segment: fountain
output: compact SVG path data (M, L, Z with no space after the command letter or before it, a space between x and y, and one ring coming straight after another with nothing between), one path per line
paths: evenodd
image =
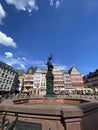
M26 105L26 102L29 106L29 104L31 105L35 104L34 105L36 104L39 105L37 104L44 105L62 105L69 104L73 101L70 99L60 98L56 97L56 95L54 93L54 86L53 79L54 81L53 70L53 66L51 62L52 58L52 53L48 58L46 63L44 64L47 65L46 81L46 94L43 98L39 98L27 99L29 98L25 99L16 100L12 101L16 104L21 104L25 103ZM76 99L75 101L74 99L74 105L76 101L77 104L78 103L86 102L86 100L82 100L82 99L80 100Z
M18 121L15 120L15 130L39 130L85 130L89 129L90 130L95 129L93 130L98 130L97 120L98 116L98 103L96 102L80 99L72 99L68 98L56 97L54 94L53 87L54 89L53 82L54 78L53 75L52 70L53 72L53 65L51 64L52 56L51 54L48 58L46 65L48 70L46 76L46 94L44 97L40 98L30 98L13 100L9 101L7 100L1 103L0 106L0 111L3 112L7 112L8 118L13 121L14 116L12 116L16 113L18 113ZM10 129L8 130L12 130L14 129ZM88 123L91 122L90 124ZM88 119L89 117L89 121Z

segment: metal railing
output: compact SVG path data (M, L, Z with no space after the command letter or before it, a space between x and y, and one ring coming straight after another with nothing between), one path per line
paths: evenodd
M12 121L9 120L7 116L7 112L4 112L4 114L1 119L0 126L1 130L13 130L15 126L18 119L18 113L15 112L14 115L15 113L15 119Z
M19 99L30 98L42 98L46 95L37 95L33 94L29 95L30 94L26 95L28 94L19 94L15 95L11 95L7 96L6 95L0 98L0 102L4 101L2 100L6 100L13 99L11 100L15 99ZM98 95L89 95L83 94L85 95L77 94L71 94L67 95L63 94L65 95L55 95L55 97L59 97L63 98L61 97L65 98L78 99L85 99L94 100L98 100Z

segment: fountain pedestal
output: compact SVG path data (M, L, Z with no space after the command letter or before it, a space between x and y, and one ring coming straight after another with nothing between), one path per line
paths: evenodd
M44 97L54 97L54 92L53 91L54 87L53 82L54 78L52 72L50 71L48 71L46 75L46 96Z

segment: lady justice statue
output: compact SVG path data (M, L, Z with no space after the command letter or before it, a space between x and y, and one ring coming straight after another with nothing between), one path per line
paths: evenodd
M54 92L53 91L54 87L53 83L54 77L52 72L53 70L53 66L51 62L52 58L52 53L48 58L47 63L46 61L47 68L46 81L46 96L44 97L54 97Z
M46 65L47 65L48 71L52 71L53 69L53 65L51 63L52 57L52 53L48 58Z

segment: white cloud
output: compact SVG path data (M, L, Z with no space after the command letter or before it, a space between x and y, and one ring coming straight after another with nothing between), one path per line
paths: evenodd
M3 20L6 16L6 13L3 8L0 2L0 24L4 24L2 22L2 18Z
M21 61L18 61L18 60L14 58L9 58L11 59L5 59L4 61L8 64L12 66L16 65L20 65L21 63Z
M15 6L17 10L28 11L30 13L34 10L38 10L38 6L37 5L36 0L6 0L7 3L11 5L14 5Z
M5 56L0 56L0 61L1 61L15 68L20 69L25 69L25 70L29 68L31 66L37 67L40 68L44 68L48 67L46 66L44 61L38 60L27 59L24 57L14 57L13 53L9 52L5 52L5 54L4 52ZM64 65L58 65L61 71L65 71L68 70L68 67ZM54 62L53 66L55 64L56 65Z
M58 0L56 2L56 8L59 8L61 4L61 2L62 1Z
M18 46L16 44L11 37L9 37L5 34L0 31L0 44L1 44L5 46L11 46L15 48L16 47Z
M37 11L39 7L38 8L37 0L4 0L8 3L6 4L13 5L14 5L17 10L28 11L30 13L34 10L36 10ZM59 8L60 7L62 2L64 1L62 0L50 0L49 3L50 6L55 6L53 7Z
M27 8L28 12L32 12L32 10L38 10L38 7L35 0L29 0L28 3L28 7Z
M24 57L20 58L19 56L18 59L19 60L23 61L21 60L26 61L26 58Z
M26 61L26 58L24 57L22 57L22 60Z
M53 0L50 0L50 6L53 6Z
M14 57L13 53L9 52L5 52L5 54L4 52L5 56L0 56L0 61L1 61L15 68L20 69L26 69L25 65L26 66L28 62L28 60L27 62L25 57L18 57L20 58Z
M20 60L14 57L5 57L7 58L3 57L0 57L0 61L1 61L9 65L15 67L13 68L22 69L26 69L25 65L27 64L22 60ZM22 58L21 57L21 59L22 59Z
M14 55L10 52L6 52L4 53L6 58L12 58L13 56Z
M49 5L52 6L56 6L54 7L59 8L60 7L62 2L64 1L62 0L50 0L50 1Z
M60 70L62 70L63 71L68 69L67 66L63 65L61 65L59 66Z
M24 64L20 64L20 68L22 69L26 69L25 65Z
M12 64L8 62L9 63L5 63L8 64L10 66L12 66Z

